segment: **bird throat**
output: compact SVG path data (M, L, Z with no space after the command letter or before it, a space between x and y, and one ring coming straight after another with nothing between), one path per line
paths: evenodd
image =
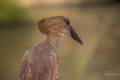
M47 36L44 41L43 44L44 45L46 44L48 46L44 46L43 46L46 51L51 52L56 52L59 45L60 41L62 37L63 36L51 35L47 35Z

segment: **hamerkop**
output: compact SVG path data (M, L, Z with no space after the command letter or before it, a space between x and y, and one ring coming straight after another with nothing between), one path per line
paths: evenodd
M68 18L61 16L53 16L55 17L51 17L40 20L38 24L39 27L38 27L41 32L46 35L46 38L41 42L33 46L33 47L26 51L26 52L22 59L21 65L20 76L20 80L58 80L58 65L59 67L57 60L57 56L56 52L60 41L63 35L68 35L70 36L75 40L81 44L82 44L82 42L80 38L78 36L75 31L72 27Z

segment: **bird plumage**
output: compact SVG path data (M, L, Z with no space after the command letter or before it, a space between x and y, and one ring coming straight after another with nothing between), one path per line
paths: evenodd
M64 34L68 34L69 35L70 33L69 28L68 24L69 26L69 20L66 18L62 16L54 16L56 17L52 17L44 19L40 21L39 21L38 25L39 23L39 28L42 33L46 34L47 37L46 37L44 41L39 43L35 45L31 48L27 50L22 59L20 73L20 80L58 80L58 73L59 67L57 57L57 53L56 55L57 48L61 39ZM75 37L78 37L77 34ZM78 38L75 40L80 39ZM81 40L77 40L79 41Z
M43 42L36 45L27 51L24 56L22 60L21 67L21 80L58 80L58 70L57 55L56 53L57 47L59 43L60 37L58 39L58 36L55 37L55 36L50 37L52 36L48 37L43 41ZM48 46L45 46L46 45Z

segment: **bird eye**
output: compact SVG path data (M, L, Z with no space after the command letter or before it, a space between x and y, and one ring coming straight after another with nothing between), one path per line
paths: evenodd
M65 22L69 25L71 23L68 21Z

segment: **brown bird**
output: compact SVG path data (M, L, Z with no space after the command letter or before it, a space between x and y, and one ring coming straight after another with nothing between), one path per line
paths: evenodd
M20 80L58 80L58 65L59 67L57 60L57 56L56 54L57 48L61 39L63 35L68 35L70 36L75 40L81 44L82 44L82 42L81 40L76 33L72 27L68 18L61 16L53 16L55 17L51 17L43 19L39 21L38 25L39 30L47 36L43 41L35 45L31 48L28 50L26 52L22 59L21 65L20 76Z

